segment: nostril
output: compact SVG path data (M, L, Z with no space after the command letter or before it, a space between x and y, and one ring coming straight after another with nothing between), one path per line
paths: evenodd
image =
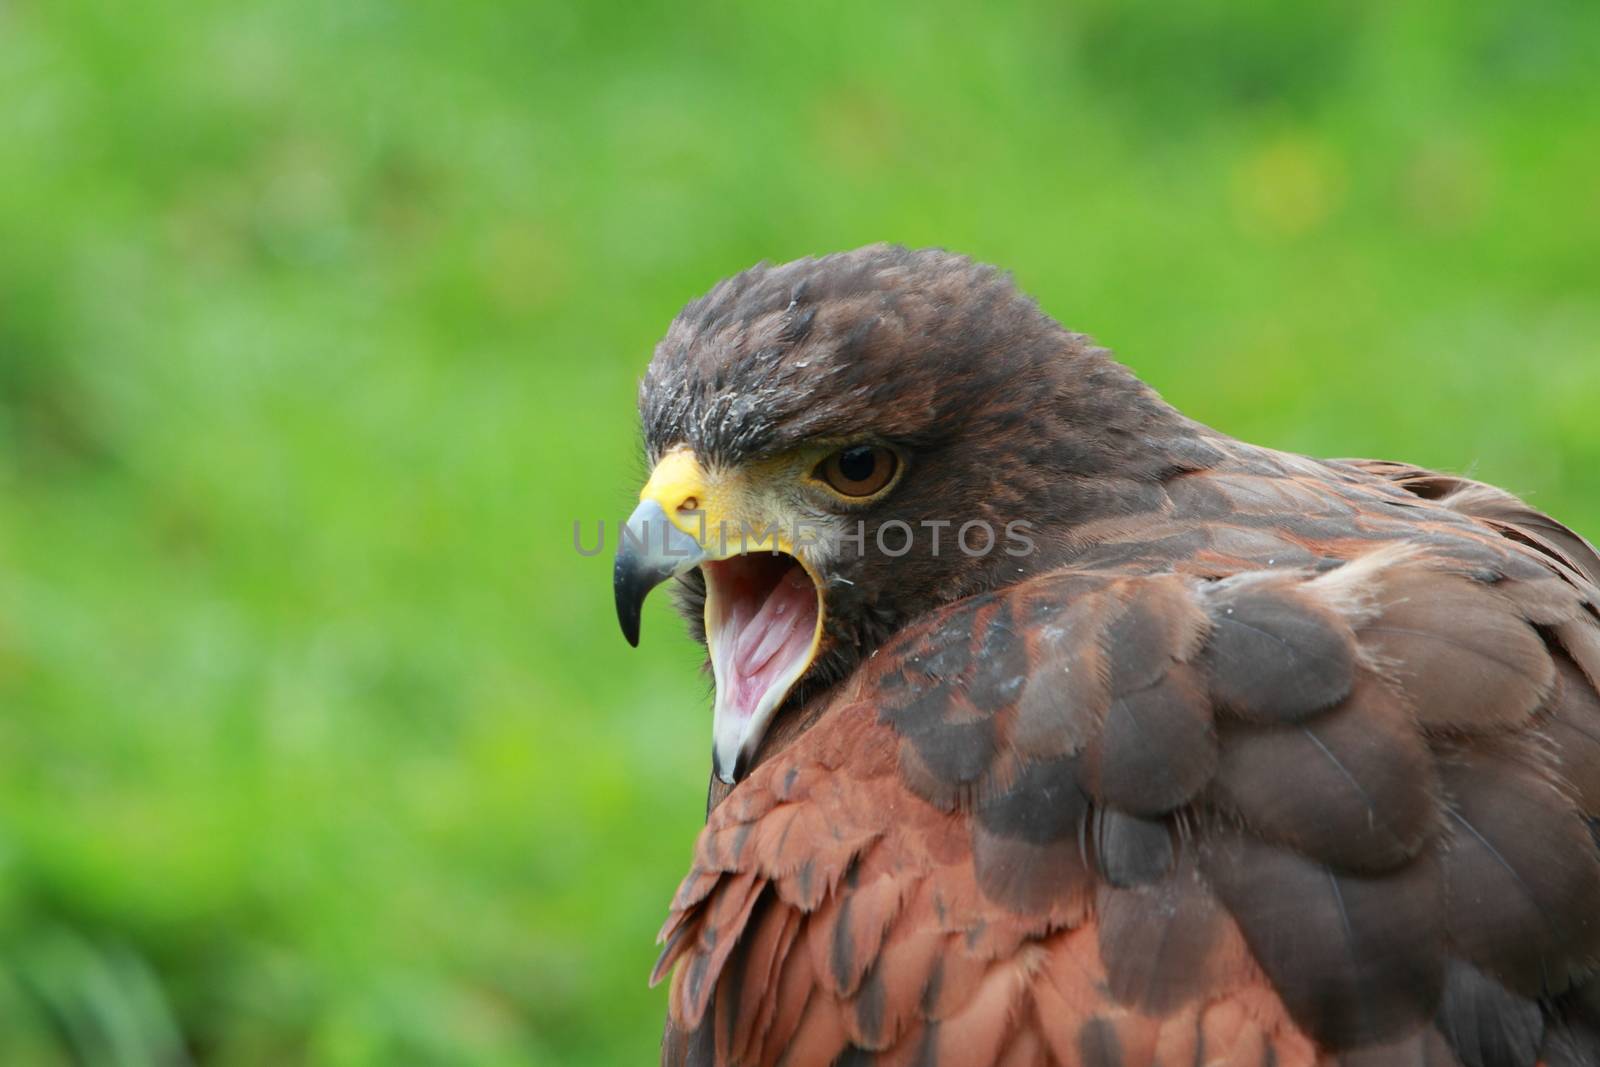
M678 510L682 512L687 512L694 511L699 509L699 502L697 497L693 496L689 496L682 501L678 506Z

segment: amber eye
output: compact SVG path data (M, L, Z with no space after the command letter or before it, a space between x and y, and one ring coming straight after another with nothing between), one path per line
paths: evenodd
M862 498L872 496L889 484L897 470L898 458L895 452L887 447L862 445L839 450L828 457L817 468L816 476L845 497Z

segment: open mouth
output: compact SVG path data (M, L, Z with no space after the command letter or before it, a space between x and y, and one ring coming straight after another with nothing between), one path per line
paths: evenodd
M822 633L822 595L816 582L796 557L780 552L759 552L701 563L707 586L705 623L716 689L714 769L723 782L733 783L743 776L774 712L813 661Z

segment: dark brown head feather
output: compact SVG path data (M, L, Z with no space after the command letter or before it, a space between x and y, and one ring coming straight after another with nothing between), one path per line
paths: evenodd
M837 680L903 623L929 607L1059 565L1076 549L1058 534L1080 524L1153 512L1168 504L1160 482L1177 473L1202 469L1219 459L1208 431L1182 416L1105 352L1052 320L1000 270L948 252L876 245L854 251L774 266L759 265L723 281L682 310L658 346L640 389L640 409L651 459L686 444L708 465L734 466L810 443L868 440L896 445L909 455L909 474L884 502L851 514L864 522L866 551L836 562L827 578L832 648L796 690L794 704ZM950 548L961 523L979 519L998 531L1019 520L1047 536L1023 559L998 551L974 558ZM919 532L908 555L889 557L873 551L881 524L903 521ZM684 613L698 637L704 587L691 575L679 591ZM948 522L938 554L923 522Z

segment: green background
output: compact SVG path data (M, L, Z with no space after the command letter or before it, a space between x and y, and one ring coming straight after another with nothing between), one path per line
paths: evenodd
M644 988L658 927L702 816L710 721L697 655L661 597L651 602L637 653L615 631L607 560L575 553L572 524L624 515L640 477L633 389L654 343L680 304L742 266L885 240L952 247L1004 265L1064 323L1096 335L1191 415L1254 441L1309 453L1403 458L1504 483L1593 535L1600 523L1600 4L1387 4L800 4L154 3L0 0L0 1061L9 1064L638 1064L652 1061L665 994Z

